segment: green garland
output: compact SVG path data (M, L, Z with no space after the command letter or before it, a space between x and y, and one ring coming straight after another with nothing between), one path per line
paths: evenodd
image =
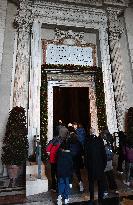
M41 135L40 139L42 150L42 158L43 162L45 160L47 156L44 151L46 147L47 141L47 123L48 125L47 121L48 117L47 112L47 76L45 70L42 69L41 72L41 81L40 98L40 137Z
M102 69L98 67L94 66L92 67L87 66L71 65L62 65L44 64L46 65L42 65L41 74L41 81L40 100L40 112L41 116L40 127L41 128L40 132L41 138L41 142L43 149L46 147L47 139L47 121L48 117L47 108L47 72L49 72L53 70L55 71L59 71L67 73L68 72L72 72L76 71L86 73L94 73L95 77L96 95L97 114L98 116L98 127L100 132L104 130L107 127L106 120L107 122L106 117L105 100L104 91L103 80ZM43 154L43 159L46 156ZM45 151L43 150L42 150L42 154Z
M95 78L96 94L96 101L97 109L98 123L98 127L100 132L106 129L107 125L106 111L105 102L104 86L103 82L103 78L102 69L97 67L96 74L95 73Z

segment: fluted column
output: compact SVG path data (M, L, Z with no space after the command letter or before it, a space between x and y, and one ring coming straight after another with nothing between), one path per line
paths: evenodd
M118 14L122 11L117 9L108 8L107 11L108 15L109 31L109 39L110 49L112 70L114 85L115 95L116 109L118 126L119 130L124 130L125 128L125 113L127 106L127 97L124 80L123 77L123 68L121 55L120 44L119 40L122 32L123 32L123 30L119 23Z

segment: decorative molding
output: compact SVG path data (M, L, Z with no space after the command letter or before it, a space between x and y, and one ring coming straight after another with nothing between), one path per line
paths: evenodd
M102 4L102 0L59 0L59 2L72 3L79 4L83 4L84 6L84 4L88 5L101 6Z
M37 3L33 5L32 10L34 17L39 18L42 23L48 21L49 24L51 20L49 19L52 19L53 23L58 24L59 21L63 20L63 22L66 22L67 20L72 21L76 27L75 22L81 23L86 22L86 23L89 22L93 24L93 22L102 23L104 23L103 24L107 22L107 17L106 19L105 11L101 9L91 8L87 9L89 8L81 6L73 5L66 5L59 3L40 2L40 3L37 4ZM42 20L45 19L45 21Z
M65 87L88 87L89 89L89 93L88 93L90 101L90 105L91 121L91 127L95 128L97 135L99 134L98 127L97 111L96 102L95 85L94 80L94 76L90 76L90 74L87 75L87 74L80 76L82 75L78 75L72 74L74 75L60 74L56 73L52 74L53 73L47 73L48 89L48 141L52 138L53 134L53 128L52 130L53 124L53 88L54 86Z
M127 4L126 0L104 0L103 3L103 4L113 6L119 6L123 7L127 6Z
M58 4L59 3L70 4L75 4L73 5L78 4L89 6L96 6L96 7L108 5L107 6L109 5L112 6L117 6L115 5L119 6L123 7L121 6L126 6L127 4L126 0L103 0L105 1L99 0L58 0ZM43 2L43 0L34 0L34 2L39 3L39 2ZM51 2L57 2L56 0L51 0ZM49 2L47 0L45 1Z
M49 71L47 77L48 81L60 81L62 79L66 81L70 81L71 78L71 84L72 86L74 82L87 82L87 85L92 85L93 82L94 84L94 74L91 75L90 73L87 75L82 73L80 76L80 74L72 73L74 74L69 74L67 75L65 71L63 75L63 73L58 73L58 72L57 70L55 75L55 71L53 74L51 71Z
M84 36L84 32L77 33L72 31L72 30L65 31L61 30L60 30L56 28L55 31L55 40L60 41L64 40L63 41L65 40L63 39L72 39L77 42L79 42L79 44L85 44L85 42L83 40Z

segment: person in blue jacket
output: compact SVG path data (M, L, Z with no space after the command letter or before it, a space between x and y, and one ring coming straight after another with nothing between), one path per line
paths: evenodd
M77 123L77 129L74 131L76 131L77 137L80 143L84 146L85 141L86 137L86 132L82 124L81 123Z

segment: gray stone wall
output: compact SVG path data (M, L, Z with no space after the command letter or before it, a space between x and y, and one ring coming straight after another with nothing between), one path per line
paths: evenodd
M2 63L3 49L4 39L5 25L6 18L7 4L7 0L0 0L0 75L1 73L1 67Z
M0 119L0 172L2 172L1 155L1 151L3 138L5 133L5 129L8 117L8 115L10 107L11 86L13 62L14 46L15 30L13 27L13 22L16 12L16 7L14 4L10 3L7 4L7 9L6 24L4 38L3 56L2 63L2 71L0 77ZM5 0L3 0L4 3Z
M125 12L125 21L127 36L127 40L129 52L129 59L131 66L132 82L133 80L133 8L127 8Z
M131 71L130 55L130 51L128 47L128 42L126 30L125 31L122 35L120 41L121 54L122 58L123 70L123 78L126 89L127 99L128 103L127 101L127 108L131 107L132 105L133 107L133 85Z

